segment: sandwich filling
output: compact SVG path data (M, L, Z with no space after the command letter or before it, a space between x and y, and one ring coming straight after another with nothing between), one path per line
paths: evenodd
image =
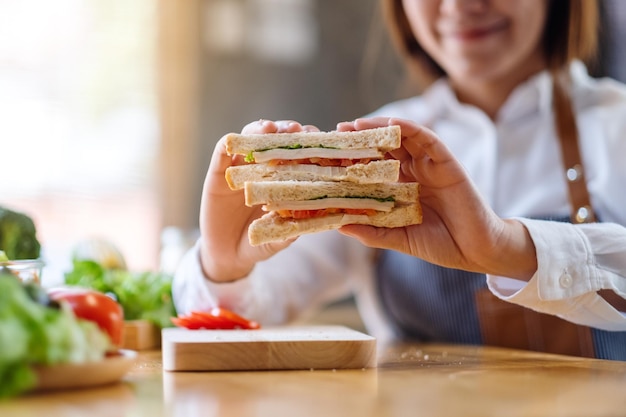
M384 154L376 149L338 149L319 147L313 147L309 148L291 148L287 149L281 148L256 151L252 152L246 156L246 162L267 163L276 165L283 164L312 164L324 166L348 166L358 163L366 163L374 159L384 159Z
M285 218L302 219L316 217L321 217L333 214L373 215L379 212L389 212L394 208L395 204L393 197L385 198L353 197L341 197L337 198L324 196L316 199L297 201L285 201L268 203L263 206L263 210L276 212L280 217Z

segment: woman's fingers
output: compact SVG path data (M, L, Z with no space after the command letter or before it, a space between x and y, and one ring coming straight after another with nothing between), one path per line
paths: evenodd
M336 129L337 131L342 132L351 131L355 131L356 129L354 126L354 122L341 122L337 124Z
M425 127L406 120L390 118L389 125L397 125L401 127L403 141L401 147L414 157L423 155L425 153L435 163L447 162L455 158L444 143L438 138L436 134L429 129Z
M319 128L313 125L303 125L302 127L304 131L311 132L319 132L320 130Z
M463 179L464 175L463 169L447 147L436 134L426 127L411 121L396 118L379 117L357 119L351 122L343 122L338 125L338 130L346 131L353 130L362 130L396 125L401 127L402 143L401 147L389 152L387 156L399 160L401 164L401 181L416 181L426 185L439 187L452 184Z
M341 122L337 124L337 131L351 131L371 129L381 127L389 126L389 118L385 117L375 117L371 118L366 118L358 119L351 121Z
M275 122L277 127L277 132L280 133L290 133L299 132L303 130L303 129L302 125L298 122L291 120L280 120Z
M403 160L412 157L419 157L425 154L436 163L443 162L453 159L452 155L448 149L430 129L411 121L395 118L379 117L357 119L351 122L342 122L337 125L337 129L342 131L371 129L388 126L397 125L401 127L402 143L402 148L390 152L396 159Z
M243 127L241 133L246 134L256 134L273 133L277 133L277 127L275 122L270 120L260 119L261 120L254 121L250 123Z
M279 133L293 133L303 131L319 131L319 129L312 125L305 125L293 120L279 120L275 121L269 120L261 119L248 124L242 129L241 133L246 134L256 134Z
M382 249L391 249L406 253L409 253L408 249L404 247L405 242L407 242L406 231L402 228L387 229L364 225L348 225L340 227L339 232L347 236L355 238L366 246L375 247Z

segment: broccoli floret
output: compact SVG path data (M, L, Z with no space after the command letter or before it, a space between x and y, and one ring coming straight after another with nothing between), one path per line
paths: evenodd
M13 211L4 207L0 207L0 250L4 251L7 257L14 260L23 259L35 259L40 257L40 244L36 236L36 229L33 221L30 217L23 213Z

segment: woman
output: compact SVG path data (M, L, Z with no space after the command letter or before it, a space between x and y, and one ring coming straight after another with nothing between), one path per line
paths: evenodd
M626 293L626 202L626 167L621 163L626 147L620 133L626 131L626 88L614 82L592 80L579 60L588 58L594 53L597 24L595 1L494 0L383 0L390 26L412 72L430 84L424 94L384 106L368 118L337 125L340 130L362 129L390 124L402 126L403 148L391 154L402 162L402 178L422 183L423 225L391 230L349 225L336 232L305 236L291 242L254 247L247 245L247 225L262 213L244 206L242 194L229 190L224 180L224 169L239 161L226 155L222 141L217 145L207 174L201 208L201 239L184 260L175 280L174 293L179 312L222 305L267 324L286 322L330 300L353 293L368 331L383 341L404 338L455 343L492 344L626 360L626 317L606 300L612 296L621 301ZM243 131L262 133L316 129L293 122L258 121L246 126ZM598 217L604 223L568 225L569 217L580 224ZM492 294L509 302L501 304ZM551 314L538 316L532 310Z

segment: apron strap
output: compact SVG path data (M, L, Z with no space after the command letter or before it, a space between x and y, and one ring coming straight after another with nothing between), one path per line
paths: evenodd
M576 120L572 108L573 104L567 91L567 85L569 85L569 77L564 73L553 73L553 107L555 114L556 131L560 141L561 153L565 169L566 180L568 187L571 212L571 222L575 224L596 222L596 218L591 204L586 182L584 170L579 147L579 137Z

